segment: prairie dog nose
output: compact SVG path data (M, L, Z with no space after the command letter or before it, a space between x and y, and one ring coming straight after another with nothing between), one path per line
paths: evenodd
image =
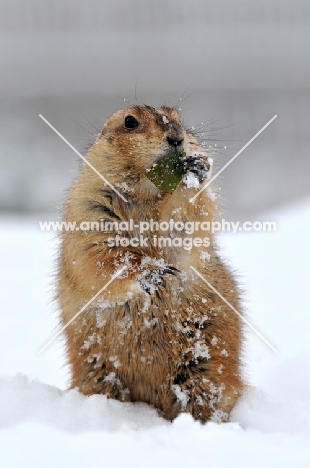
M175 147L179 146L183 143L184 139L181 128L177 125L172 123L172 124L169 125L170 129L169 133L167 136L167 141L169 145Z

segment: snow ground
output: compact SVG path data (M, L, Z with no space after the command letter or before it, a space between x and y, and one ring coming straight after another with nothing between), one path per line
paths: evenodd
M0 464L5 468L75 467L160 467L204 466L219 467L310 467L310 350L308 332L310 328L308 289L310 254L308 243L310 236L310 200L276 213L268 213L265 219L278 221L277 232L225 234L221 238L225 257L231 258L231 265L238 271L245 291L245 302L249 320L279 351L277 355L249 330L247 334L247 372L251 387L238 403L232 415L232 422L220 425L209 423L203 426L187 415L181 415L171 424L159 417L154 409L144 404L124 404L96 395L87 398L74 391L66 392L67 371L63 358L63 344L60 339L38 356L38 351L52 335L57 325L56 315L51 303L51 274L56 243L51 233L42 233L34 220L0 219L1 284L0 397Z

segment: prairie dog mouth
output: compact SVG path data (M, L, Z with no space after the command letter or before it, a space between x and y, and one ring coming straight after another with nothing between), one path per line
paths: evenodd
M158 163L164 159L171 157L175 157L180 159L180 161L187 156L186 152L183 150L180 151L180 150L176 148L174 149L170 149L166 151L161 155L157 157L153 164L153 165Z

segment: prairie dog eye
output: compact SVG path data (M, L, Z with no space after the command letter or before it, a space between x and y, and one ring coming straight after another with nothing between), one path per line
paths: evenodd
M138 127L139 123L137 119L131 115L129 115L125 117L124 125L125 123L125 128L132 129Z

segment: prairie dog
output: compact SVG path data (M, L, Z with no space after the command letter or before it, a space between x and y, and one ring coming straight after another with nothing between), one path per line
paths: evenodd
M70 191L65 210L65 220L89 225L93 222L128 223L132 220L132 230L97 230L88 228L62 232L57 281L58 299L61 311L61 321L64 326L123 266L127 267L66 329L67 356L72 373L71 387L77 387L84 395L101 394L123 401L139 401L154 405L167 420L173 420L180 412L187 412L200 421L228 421L230 413L243 388L241 369L242 328L240 318L191 270L191 265L239 311L240 307L238 287L232 275L218 255L213 235L201 228L203 221L212 221L216 213L214 198L209 190L204 190L193 202L189 201L205 183L211 169L210 159L202 150L196 137L184 128L177 109L166 106L157 108L136 105L119 111L108 119L96 141L87 154L87 160L101 174L126 198L126 202L85 163L79 176ZM163 193L147 176L147 171L171 154L182 155L186 174L172 193ZM159 224L159 231L144 230L142 245L123 245L111 242L117 237L129 240L140 238L139 223L152 221ZM195 232L190 236L177 223L195 222ZM179 243L190 237L203 239L186 248ZM174 243L155 245L154 235L168 239ZM189 174L195 178L195 184L189 183ZM165 228L173 220L172 231Z

